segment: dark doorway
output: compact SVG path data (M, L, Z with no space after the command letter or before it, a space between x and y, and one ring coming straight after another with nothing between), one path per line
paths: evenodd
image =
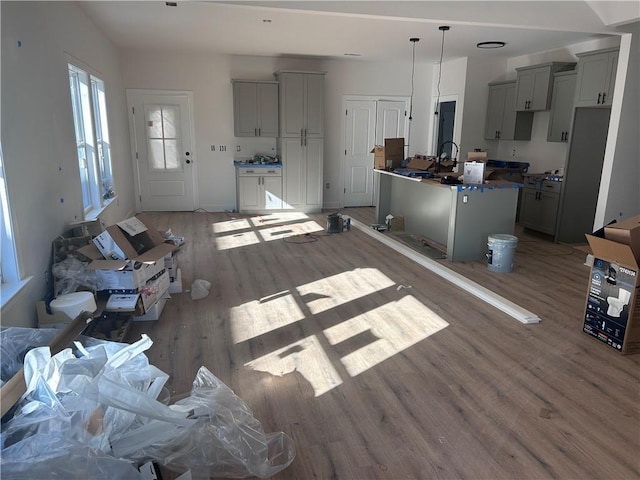
M440 102L438 110L439 111L438 118L438 134L437 143L438 149L437 154L446 153L450 159L452 155L453 145L454 126L455 116L456 101L449 101L445 102ZM443 146L442 151L439 150L441 145Z

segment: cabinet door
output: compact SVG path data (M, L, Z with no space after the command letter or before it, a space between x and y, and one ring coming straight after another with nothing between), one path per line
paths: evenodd
M304 75L295 73L285 73L279 76L280 86L280 137L298 137L302 136L304 127Z
M612 52L607 56L609 57L607 67L608 71L607 76L607 83L603 92L603 99L601 104L610 106L612 103L613 94L614 90L617 67L619 52Z
M324 136L324 75L313 74L305 75L305 120L304 127L306 130L305 134L309 138L319 138Z
M322 208L323 200L323 139L308 138L306 147L305 186L306 188L305 211L318 211Z
M557 217L559 202L559 195L555 193L550 193L542 191L539 195L539 200L538 200L540 212L540 218L537 230L551 235L555 234Z
M489 94L486 123L485 128L485 139L491 140L499 138L500 132L502 128L503 117L505 109L505 92L506 90L504 85L491 85L489 88Z
M529 110L529 102L531 101L533 93L535 79L533 70L527 70L522 72L518 72L517 77L516 111L525 111Z
M533 111L543 111L549 109L549 91L551 79L551 66L546 67L541 67L532 71L533 75L533 89L528 110Z
M281 141L281 157L284 169L284 176L283 180L284 188L284 203L283 208L288 209L298 209L303 206L304 198L303 186L305 185L305 172L304 157L306 152L302 144L302 138L283 138Z
M499 134L499 139L504 140L513 140L516 127L516 117L518 113L514 108L515 102L516 88L515 84L505 85L505 92L504 111L502 124L502 128Z
M257 84L257 90L258 130L258 136L265 137L278 137L278 85L274 83L265 83L263 84Z
M610 59L607 53L591 55L580 58L578 68L578 77L575 100L575 106L593 106L600 105L602 95L606 90L609 74L610 76L609 63ZM605 101L610 100L611 96L610 94L608 100L605 95Z
M527 188L523 188L521 200L519 223L524 227L537 230L540 223L541 213L541 205L538 199L539 192L537 189Z
M258 123L257 112L257 88L255 83L245 82L234 82L233 87L234 113L234 133L236 137L252 137L257 136L257 127Z
M268 210L275 209L282 209L283 202L282 185L282 176L266 176L262 178L262 184L261 194L263 197L264 208Z
M257 210L262 208L261 197L259 190L260 189L259 182L260 177L250 176L238 176L238 201L239 203L238 207L239 211L248 210Z
M569 130L573 114L573 107L576 78L574 73L569 75L556 75L554 79L551 110L547 139L548 142L567 142L568 138Z

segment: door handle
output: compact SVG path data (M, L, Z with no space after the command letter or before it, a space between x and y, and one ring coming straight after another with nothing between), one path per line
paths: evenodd
M605 102L605 97L606 93L604 91L602 94L602 99L601 103L604 104Z
M259 128L257 129L258 135L259 136L261 136L261 129Z
M597 104L600 104L601 103L601 99L602 93L599 93L598 95Z

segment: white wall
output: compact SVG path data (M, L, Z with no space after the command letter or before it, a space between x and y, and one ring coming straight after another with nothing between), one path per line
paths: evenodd
M610 130L618 130L614 137L609 136L605 158L594 227L598 228L616 219L623 219L640 213L640 137L638 133L640 122L640 94L639 90L640 80L640 22L618 28L620 32L632 33L623 38L620 47L620 57L613 104ZM628 54L628 64L624 64Z
M133 209L133 186L124 95L120 78L118 53L111 44L74 4L60 2L1 2L2 68L2 140L8 188L23 276L34 276L29 286L2 314L2 325L35 326L35 302L45 297L47 289L45 272L50 268L51 242L66 229L68 223L83 218L81 193L70 99L66 52L81 60L100 73L105 82L112 151L114 182L119 198L106 214L120 218Z
M197 172L200 208L210 211L233 210L236 206L233 158L275 151L274 139L247 139L233 137L233 118L232 79L274 80L273 73L279 70L320 71L326 72L325 85L325 151L324 184L329 183L331 188L325 191L324 204L332 208L342 205L343 191L343 170L342 161L344 157L342 99L344 95L410 95L410 62L386 63L371 63L354 60L326 61L268 57L218 56L205 54L185 55L169 55L157 53L128 51L122 54L123 81L125 88L135 88L189 90L194 94L194 105ZM414 118L412 129L416 151L422 151L426 146L427 119L424 113L430 88L430 66L417 64L415 73ZM227 152L219 152L218 145L227 145ZM216 150L212 152L210 145L216 145Z

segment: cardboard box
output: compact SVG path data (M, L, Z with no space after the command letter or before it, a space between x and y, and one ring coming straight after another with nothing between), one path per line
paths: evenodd
M487 152L477 152L473 151L475 152L468 152L467 155L467 161L486 162L487 160Z
M90 269L98 271L100 276L107 284L105 290L113 292L124 292L131 289L135 293L164 268L164 258L178 248L176 245L164 242L164 238L152 224L149 216L138 216L110 226L90 244L78 249L79 252L93 261L89 265ZM114 257L125 257L116 261ZM105 259L103 252L110 257Z
M393 218L388 218L387 221L387 229L390 231L398 232L399 231L404 231L404 216L390 216Z
M586 236L594 257L591 270L587 294L583 327L584 332L598 339L623 354L640 353L640 267L637 258L640 253L627 244L616 242L606 237L606 229L611 229L612 225L606 227ZM628 231L634 229L633 222L626 227ZM615 232L616 235L626 236L621 232ZM619 225L617 229L626 230ZM628 238L635 234L629 233Z
M400 166L404 158L404 138L389 138L384 140L384 146L374 146L370 153L374 153L374 169L391 170L402 167ZM387 165L387 161L389 161L389 165Z
M612 241L629 245L634 253L636 259L640 264L640 215L637 215L628 219L610 224L604 227L604 232L605 238Z
M426 158L412 157L408 163L407 168L419 170L426 171L433 168L436 164L436 159L433 157Z
M149 309L147 311L144 315L139 316L135 315L133 317L133 321L155 321L159 320L165 305L168 299L166 298L161 298Z
M145 314L162 298L169 298L169 293L168 291L170 283L167 270L163 270L162 274L150 281L141 289L139 293L125 294L113 294L109 297L104 311L121 312L132 312L134 315L141 316Z

